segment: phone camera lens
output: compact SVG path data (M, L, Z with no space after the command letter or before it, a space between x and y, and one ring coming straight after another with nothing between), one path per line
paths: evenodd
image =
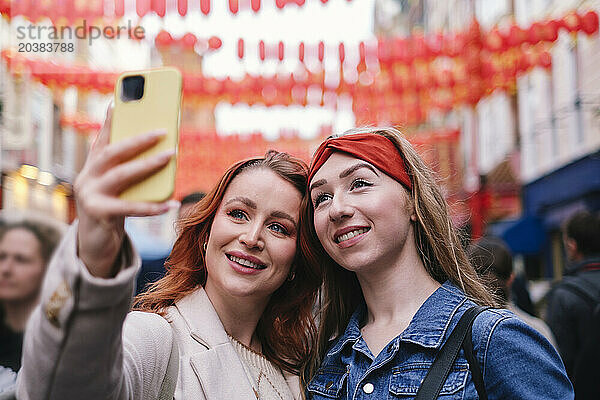
M122 81L122 86L121 97L124 102L139 100L143 97L145 80L143 76L139 75L125 77Z

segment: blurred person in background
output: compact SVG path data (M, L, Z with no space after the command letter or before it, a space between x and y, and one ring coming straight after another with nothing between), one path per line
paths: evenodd
M500 305L511 311L526 323L544 335L555 348L557 347L554 336L546 323L542 320L533 316L521 309L511 301L511 286L515 277L513 270L513 262L512 255L507 245L499 238L491 236L485 236L469 247L468 252L469 258L472 264L480 276L487 282L489 287L500 301Z
M17 397L21 399L168 399L287 400L300 398L299 370L307 360L316 329L311 312L320 282L317 274L298 254L299 208L305 193L307 168L304 162L285 153L270 151L264 156L240 161L231 166L194 210L192 215L179 221L178 236L170 256L167 274L136 300L136 311L129 312L140 258L124 229L124 217L160 215L176 205L171 202L131 202L118 198L121 192L164 167L174 155L168 151L141 160L133 157L157 145L162 134L155 132L109 144L110 111L107 120L91 149L85 164L74 185L79 219L70 228L51 261L40 304L33 312L24 340L23 364L17 381Z
M532 316L537 316L536 312L535 307L531 299L528 286L528 279L525 272L523 271L520 273L515 274L510 287L510 291L511 295L510 299L513 304L517 306L520 310L524 311Z
M47 265L56 246L60 240L60 232L52 227L28 221L9 223L0 229L0 313L1 317L0 326L0 365L12 368L15 372L20 368L22 340L26 324L31 312L38 303L40 291Z
M205 193L201 192L193 192L183 197L181 201L181 205L178 212L178 219L188 216L188 215L195 204L196 204L205 197Z
M161 279L165 274L165 263L169 256L157 258L147 259L143 258L142 261L141 269L136 281L136 295L144 292L148 287L148 285ZM202 192L193 192L183 197L181 201L181 205L178 211L178 220L188 215L193 206L199 202L206 194Z
M590 398L596 399L600 398L600 332L600 217L588 211L580 211L571 216L563 225L563 242L569 264L562 279L552 289L548 296L546 319L556 338L559 352L563 358L567 371L574 384L577 399Z

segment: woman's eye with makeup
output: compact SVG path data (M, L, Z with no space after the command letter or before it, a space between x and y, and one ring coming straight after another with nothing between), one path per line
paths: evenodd
M329 194L325 193L318 193L314 198L313 203L313 207L316 208L323 202L327 200L327 199L331 197Z
M289 231L282 225L278 223L274 223L270 225L269 224L269 229L270 229L275 232L278 233L285 235L289 235Z
M359 188L364 187L372 186L372 183L366 180L362 179L359 178L354 180L351 185L351 190Z
M228 212L227 213L228 216L230 216L235 219L242 220L247 220L247 218L246 213L241 210L237 209L235 209Z

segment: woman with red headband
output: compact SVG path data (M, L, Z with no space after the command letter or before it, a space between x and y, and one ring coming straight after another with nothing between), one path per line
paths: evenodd
M318 343L312 361L305 370L306 396L311 399L390 399L394 398L443 399L573 399L572 388L558 354L545 338L506 310L494 309L495 301L470 264L450 220L447 205L433 174L396 129L373 129L354 130L343 136L326 140L315 153L309 173L309 196L303 200L301 246L310 262L321 269L324 280Z

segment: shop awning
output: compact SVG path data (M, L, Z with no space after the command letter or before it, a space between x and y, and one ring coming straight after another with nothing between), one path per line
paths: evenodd
M488 226L488 232L492 235L502 238L510 248L513 253L518 254L535 254L539 252L545 240L545 232L540 219L536 217L526 216L519 219L501 221Z

